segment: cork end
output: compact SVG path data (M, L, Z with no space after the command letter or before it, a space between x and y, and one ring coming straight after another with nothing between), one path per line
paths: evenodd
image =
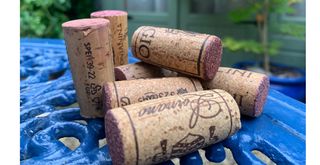
M107 142L109 147L110 155L112 160L112 164L116 165L120 165L125 164L124 147L122 141L121 142L122 137L121 132L118 125L120 125L119 124L112 111L108 111L105 116L105 131Z
M73 20L63 23L62 26L63 28L70 29L84 30L89 28L96 29L100 28L105 27L109 24L109 21L105 19L101 18L95 18L91 19L81 19Z
M221 62L222 48L222 44L221 39L215 36L212 36L208 38L207 43L205 47L204 67L204 79L207 80L212 80L217 72Z
M105 84L103 87L102 93L103 105L103 110L105 113L111 109L112 109L111 102L111 98L110 94L111 92L108 86L108 84Z
M91 17L94 18L108 17L113 16L126 16L127 14L127 12L119 10L104 10L102 11L97 11L90 14Z
M124 72L120 69L116 67L114 68L115 78L116 81L127 80L127 78Z
M252 117L256 117L260 116L263 110L263 106L265 102L267 97L270 84L269 82L269 78L266 76L264 76L259 85L256 98L254 104L254 109Z

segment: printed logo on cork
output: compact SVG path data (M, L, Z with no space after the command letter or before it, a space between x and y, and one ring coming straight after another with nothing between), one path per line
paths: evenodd
M140 45L138 49L140 55L145 58L149 58L150 56L150 52L149 47L151 44L152 40L154 37L156 31L154 30L156 29L150 28L145 30L144 30L139 41L140 43Z
M155 115L163 111L178 110L180 110L184 108L182 107L187 107L188 111L190 109L192 113L190 115L189 124L189 128L194 128L199 120L199 118L206 119L210 119L215 117L219 115L222 111L221 104L228 104L222 99L218 101L216 100L221 96L217 96L211 93L211 94L206 93L204 94L184 94L182 99L169 101L169 102L160 103L152 106L145 107L138 112L138 116L141 117L152 115Z

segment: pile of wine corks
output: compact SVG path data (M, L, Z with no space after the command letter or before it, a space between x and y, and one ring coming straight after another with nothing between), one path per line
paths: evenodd
M128 58L127 13L123 11L106 10L92 13L90 19L80 19L67 22L62 25L73 79L80 108L80 114L87 118L105 118L105 132L113 164L155 164L188 154L206 146L219 142L235 134L241 127L240 114L253 117L257 117L262 113L269 86L268 76L262 74L233 68L220 67L222 56L223 43L217 36L173 29L147 26L142 26L137 29L132 36L131 47L132 54L142 62L128 64Z

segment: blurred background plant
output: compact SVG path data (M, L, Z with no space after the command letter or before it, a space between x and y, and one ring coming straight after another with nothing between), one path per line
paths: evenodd
M246 0L246 6L234 10L230 12L229 17L233 22L238 23L245 23L254 20L257 26L259 35L259 40L241 40L231 37L225 37L223 41L225 47L232 51L243 51L249 53L253 53L259 55L263 55L263 68L266 73L270 74L270 56L278 54L281 44L279 41L274 41L269 40L269 30L277 33L285 35L289 35L303 40L305 39L305 24L300 24L283 22L275 24L270 24L269 21L272 14L276 14L280 15L287 14L292 14L296 12L293 5L297 3L300 3L304 0Z
M61 25L63 22L74 19L88 17L94 8L94 1L90 0L83 0L79 1L75 0L20 0L20 37L29 37L52 38L62 38L63 36Z

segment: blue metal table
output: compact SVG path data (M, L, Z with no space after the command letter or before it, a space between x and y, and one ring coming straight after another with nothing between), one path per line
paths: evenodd
M21 39L20 56L20 164L112 164L107 145L99 147L99 140L105 139L103 119L85 119L80 116L78 107L70 106L77 102L65 48L64 41L55 39ZM257 118L242 117L242 127L236 134L224 141L208 147L204 149L206 159L211 162L219 162L225 159L225 147L230 149L235 160L239 164L265 164L251 152L257 150L263 153L267 156L274 162L278 164L305 164L305 140L305 104L288 97L276 91L271 89L267 98L263 114ZM204 164L198 151L179 158L180 164L187 165L191 165ZM80 144L76 149L72 150L65 146L59 139L64 137L74 137L79 140ZM129 59L130 63L138 61L129 52ZM161 164L173 164L170 160Z

